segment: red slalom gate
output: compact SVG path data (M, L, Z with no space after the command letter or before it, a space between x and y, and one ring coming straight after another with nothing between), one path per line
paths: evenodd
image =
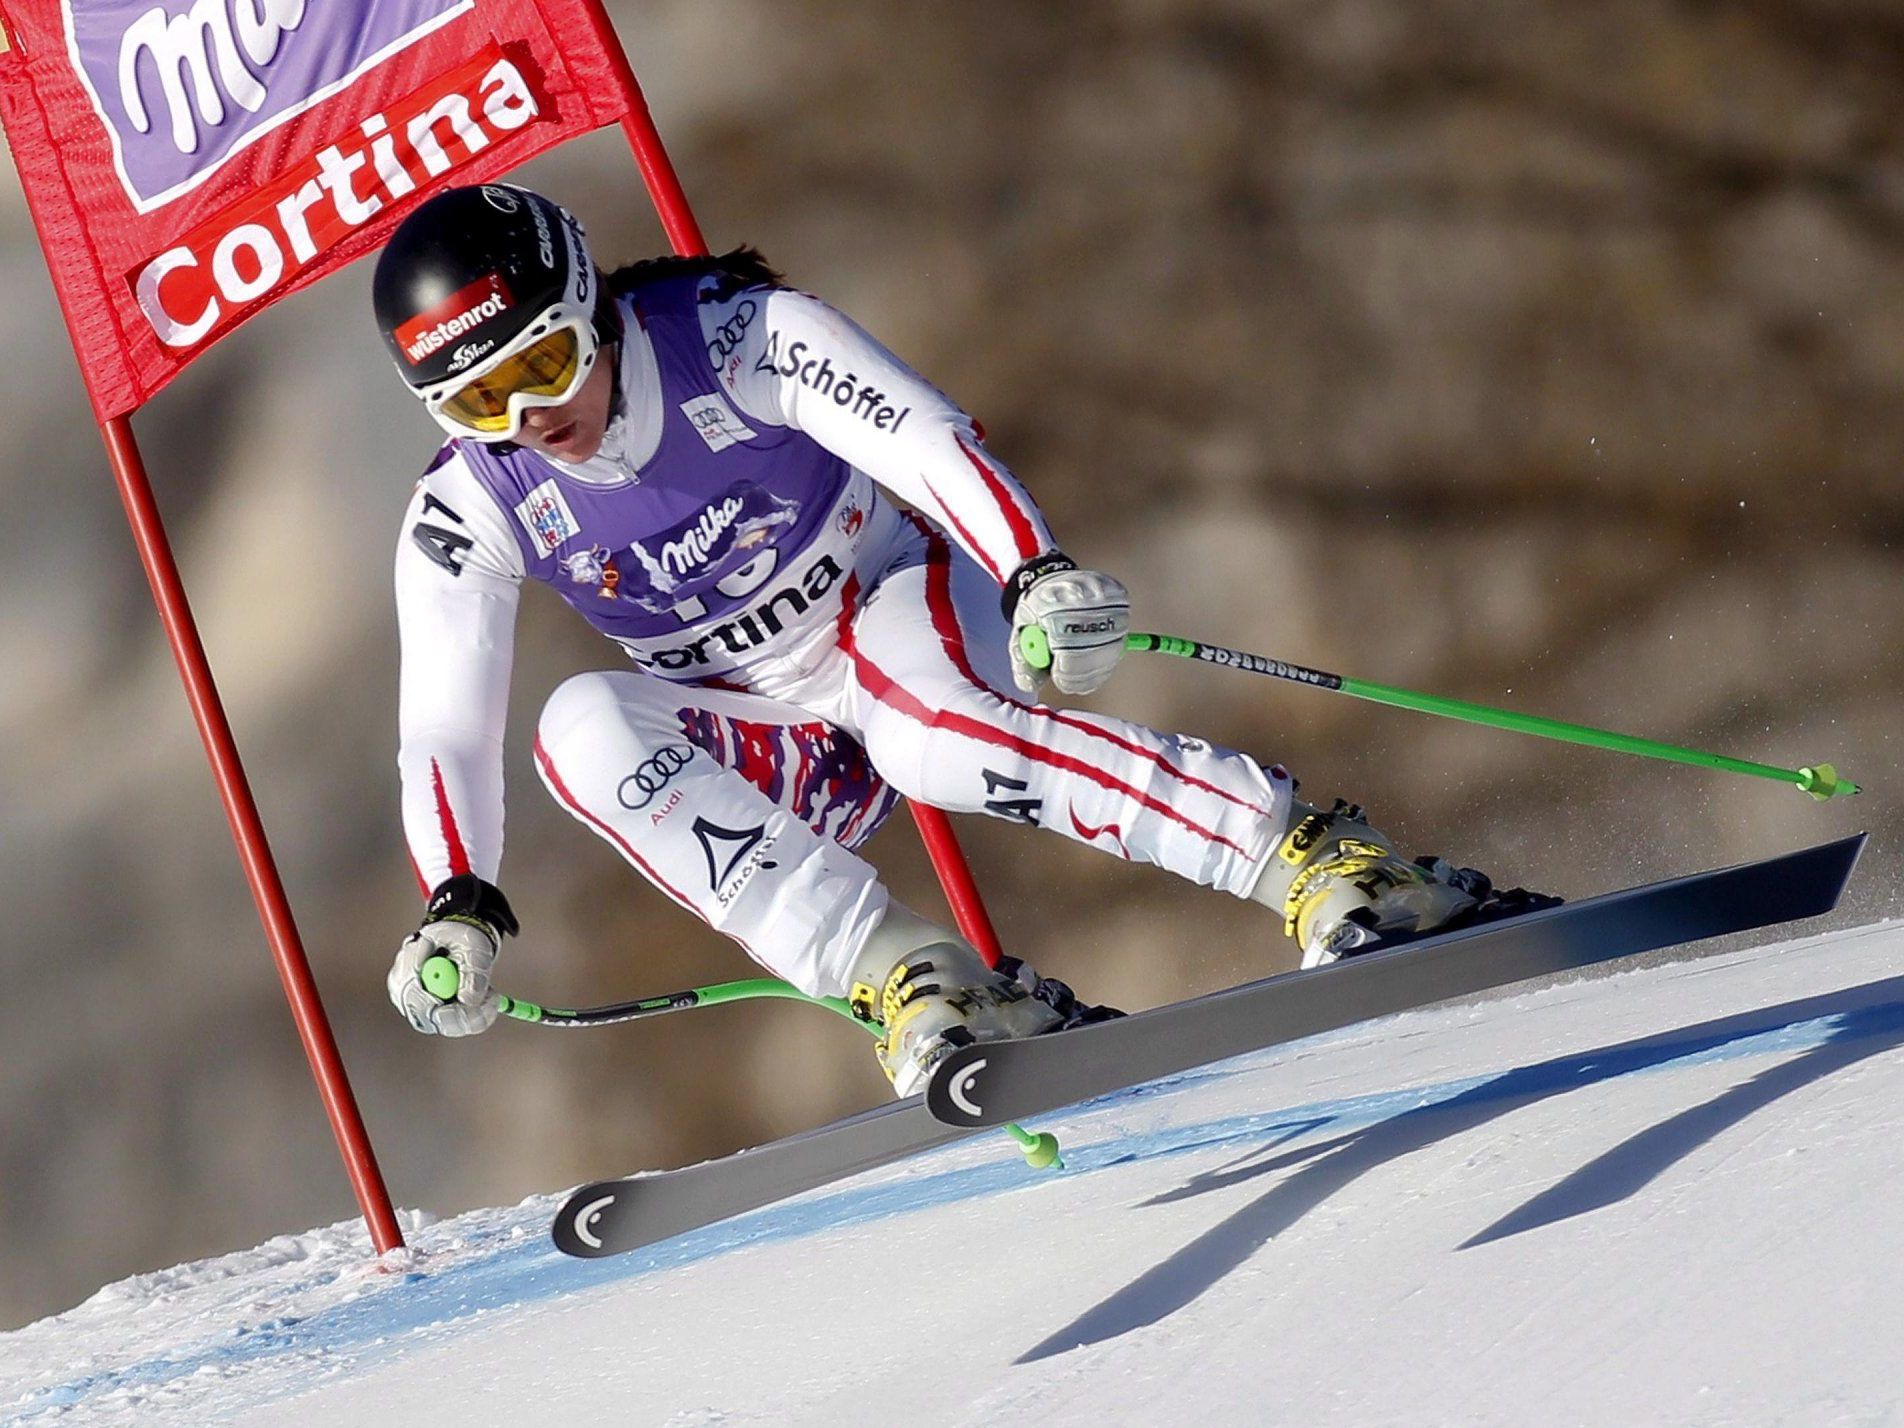
M402 1233L323 1007L132 431L131 416L209 346L283 297L376 248L412 207L446 184L484 182L581 133L619 122L675 252L704 255L708 249L602 0L378 0L321 16L271 11L240 27L229 8L206 8L198 30L155 29L128 7L65 7L60 0L0 0L0 112L144 569L302 1045L373 1244L379 1253L402 1246ZM915 803L912 813L962 933L994 964L1000 945L946 814ZM214 67L236 101L209 115L163 78L166 65L209 86ZM243 43L257 73L224 64ZM140 85L156 71L162 87L149 106ZM154 122L160 99L171 102L170 125Z

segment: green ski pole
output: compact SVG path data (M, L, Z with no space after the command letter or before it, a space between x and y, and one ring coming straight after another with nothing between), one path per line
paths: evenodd
M777 978L755 978L708 985L632 1001L574 1010L547 1007L499 993L503 1015L520 1021L554 1027L588 1027L620 1023L676 1011L752 999L781 999L803 1002L828 1009L877 1035L883 1034L883 1025L859 1020L843 997L814 997ZM1016 1141L1028 1165L1035 1169L1064 1169L1059 1144L1051 1133L1034 1133L1013 1122L1002 1127ZM438 954L423 961L418 974L426 990L440 1001L454 1001L460 985L460 972L452 958Z
M1491 727L1649 758L1677 762L1792 784L1818 801L1858 794L1860 787L1826 762L1792 770L1605 730L1354 679L1253 654L1168 635L1132 633L1126 637L1126 649L1143 652L1159 652L1347 694L1373 702ZM1035 669L1049 669L1052 657L1044 630L1028 625L1019 631L1019 649Z
M697 1007L718 1005L749 999L786 999L818 1005L860 1024L843 998L810 997L778 978L756 978L709 985L646 998L583 1009L553 1008L500 993L503 1014L516 1020L558 1027L581 1027L614 1024ZM438 955L424 961L419 976L428 992L445 1002L455 1000L460 982L459 970L449 957Z

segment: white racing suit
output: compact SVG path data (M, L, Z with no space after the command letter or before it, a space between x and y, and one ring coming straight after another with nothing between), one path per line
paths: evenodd
M1247 894L1289 812L1289 778L1243 755L1099 715L1051 709L1014 694L999 588L1017 564L1055 548L1036 507L958 409L841 315L806 295L703 273L652 280L624 293L616 414L601 454L574 468L532 454L450 442L420 483L404 520L396 576L403 653L400 762L405 832L424 889L465 871L496 882L503 844L502 739L518 588L525 577L545 582L626 651L635 667L574 676L551 695L535 730L535 763L552 795L667 895L743 945L754 959L808 993L838 995L888 896L874 869L852 852L904 796L955 812L984 812L1044 828L1236 895ZM914 507L900 511L873 482Z

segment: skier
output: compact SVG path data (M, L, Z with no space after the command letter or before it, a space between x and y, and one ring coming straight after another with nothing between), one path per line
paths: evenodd
M428 909L388 974L389 996L417 1030L458 1036L486 1030L499 1014L490 970L517 921L496 882L503 844L502 739L519 583L541 580L625 651L634 667L573 676L549 697L534 735L534 762L551 794L668 896L740 943L753 958L809 994L841 995L885 1029L876 1053L897 1094L911 1095L950 1045L1045 1032L1100 1013L1011 959L991 969L965 939L897 903L856 849L904 796L941 808L1013 818L1267 905L1313 966L1395 932L1426 930L1472 913L1491 891L1475 871L1406 860L1348 804L1326 812L1298 801L1287 772L1203 741L1043 704L1018 632L1036 625L1050 642L1050 680L1063 695L1096 691L1119 662L1130 620L1125 587L1063 554L1023 486L987 449L975 422L845 316L785 283L753 250L597 271L575 218L540 194L496 184L447 190L424 204L393 233L374 274L375 316L404 380L450 437L419 482L402 522L395 575L401 634L400 761L404 829ZM423 961L441 953L460 970L456 1000L440 1001L419 980Z

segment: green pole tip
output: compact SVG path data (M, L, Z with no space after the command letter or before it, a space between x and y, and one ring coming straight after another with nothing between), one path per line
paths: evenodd
M1013 1127L1020 1139L1022 1152L1029 1167L1037 1170L1054 1169L1064 1169L1059 1144L1055 1136L1049 1133L1028 1133Z
M460 976L457 966L449 957L439 954L425 960L419 970L419 977L426 990L440 1001L448 1002L456 1000L460 984Z
M1798 787L1818 801L1825 801L1836 796L1853 796L1861 792L1860 787L1849 779L1841 776L1832 764L1824 763L1816 766L1801 768L1799 772Z
M1035 625L1028 625L1021 628L1018 634L1019 652L1033 669L1041 671L1049 669L1053 662L1048 635L1042 627Z

